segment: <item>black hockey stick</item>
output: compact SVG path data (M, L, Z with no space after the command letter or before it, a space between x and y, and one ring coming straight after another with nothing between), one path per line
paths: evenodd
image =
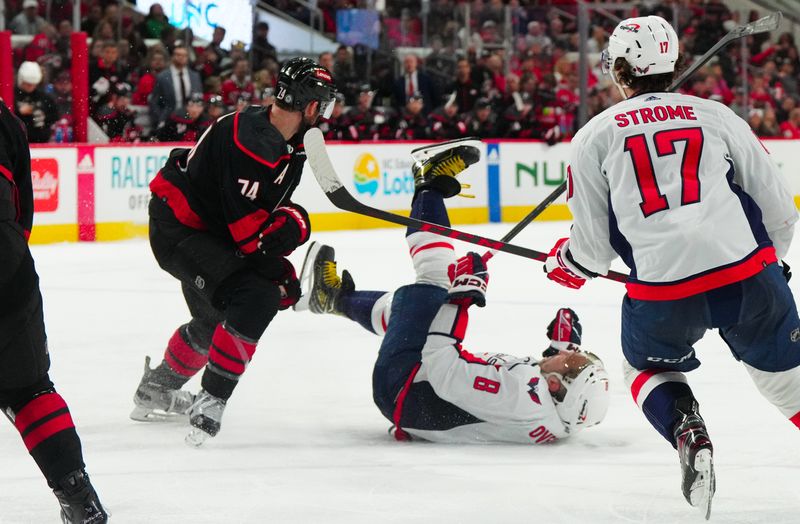
M456 230L451 228L374 208L359 201L343 186L327 153L323 135L319 129L311 128L304 135L304 144L308 160L315 177L326 196L337 208L370 217L463 241L498 251L502 251L542 262L547 259L547 254L542 252L477 235ZM604 278L620 282L626 282L627 274L610 271Z
M725 46L731 42L749 35L772 31L778 27L782 19L782 14L779 10L767 16L748 24L736 27L728 33L703 55L690 65L668 88L666 92L674 92L679 88L700 68L712 58ZM537 217L567 189L567 181L564 181L517 225L521 227L511 236L502 237L504 241L508 241Z

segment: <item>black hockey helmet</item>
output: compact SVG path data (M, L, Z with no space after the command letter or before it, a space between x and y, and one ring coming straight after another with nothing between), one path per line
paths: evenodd
M313 101L318 101L320 105L320 115L324 118L329 118L332 112L335 101L336 88L331 74L325 67L321 66L311 59L303 57L297 57L289 60L283 65L278 75L277 86L276 102L281 108L294 111L303 111L308 104Z

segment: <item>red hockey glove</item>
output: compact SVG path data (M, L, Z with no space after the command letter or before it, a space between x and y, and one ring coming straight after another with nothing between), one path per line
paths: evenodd
M299 246L306 242L310 235L311 228L308 213L300 206L295 203L277 208L271 215L264 230L260 233L259 238L258 248L263 254L271 256L285 256L290 254Z
M476 252L469 252L448 267L448 275L451 281L449 292L450 303L457 303L466 305L475 304L479 307L484 307L486 303L485 294L489 276L484 260Z
M561 308L557 312L555 317L547 327L547 336L550 340L550 347L544 352L552 354L561 350L578 350L581 343L582 328L577 315L571 308ZM543 356L550 356L546 354Z
M281 292L281 297L278 309L283 310L287 309L297 303L301 295L301 287L294 268L291 262L285 258L281 258L284 265L284 273L282 277L274 282L278 285Z
M549 253L544 266L544 270L547 274L547 278L559 284L572 289L578 289L586 282L587 278L583 273L567 260L566 256L569 246L569 238L561 238L556 243Z

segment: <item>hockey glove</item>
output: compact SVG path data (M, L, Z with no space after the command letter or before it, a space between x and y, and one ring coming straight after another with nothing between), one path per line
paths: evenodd
M588 277L585 275L567 259L567 255L569 246L569 238L561 238L556 243L549 253L544 266L544 270L547 274L547 278L563 286L573 289L577 289L584 285Z
M543 354L543 356L549 356L556 353L561 350L578 350L581 343L582 326L576 313L570 308L561 308L557 312L555 317L547 327L547 336L550 340L550 347Z
M484 261L481 256L474 252L469 252L448 267L448 275L451 281L449 292L450 302L468 306L474 304L480 307L484 307L486 303L485 296L489 275Z
M791 268L790 267L785 261L781 260L781 265L783 273L784 278L785 278L787 283L789 282L792 276Z
M273 212L266 224L265 228L259 235L258 249L264 254L270 256L286 256L290 254L299 246L306 242L310 235L311 228L308 213L300 206L296 204L290 204L278 208Z
M301 289L299 281L296 275L295 269L290 261L285 258L281 258L284 265L284 273L282 277L274 282L278 285L281 293L281 297L278 308L280 310L285 310L297 303L301 295Z

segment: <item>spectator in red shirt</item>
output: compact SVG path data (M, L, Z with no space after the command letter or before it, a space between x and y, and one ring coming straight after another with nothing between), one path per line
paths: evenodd
M132 97L132 105L147 105L150 94L153 90L156 80L157 75L166 68L167 62L167 57L165 52L159 48L155 47L150 50L147 65L140 77Z
M780 126L783 138L796 139L800 139L800 108L795 108L790 112L789 119Z
M249 61L245 58L237 58L233 65L233 70L229 79L222 83L222 96L228 106L235 106L242 93L249 93L250 99L254 98L254 87L249 74Z

